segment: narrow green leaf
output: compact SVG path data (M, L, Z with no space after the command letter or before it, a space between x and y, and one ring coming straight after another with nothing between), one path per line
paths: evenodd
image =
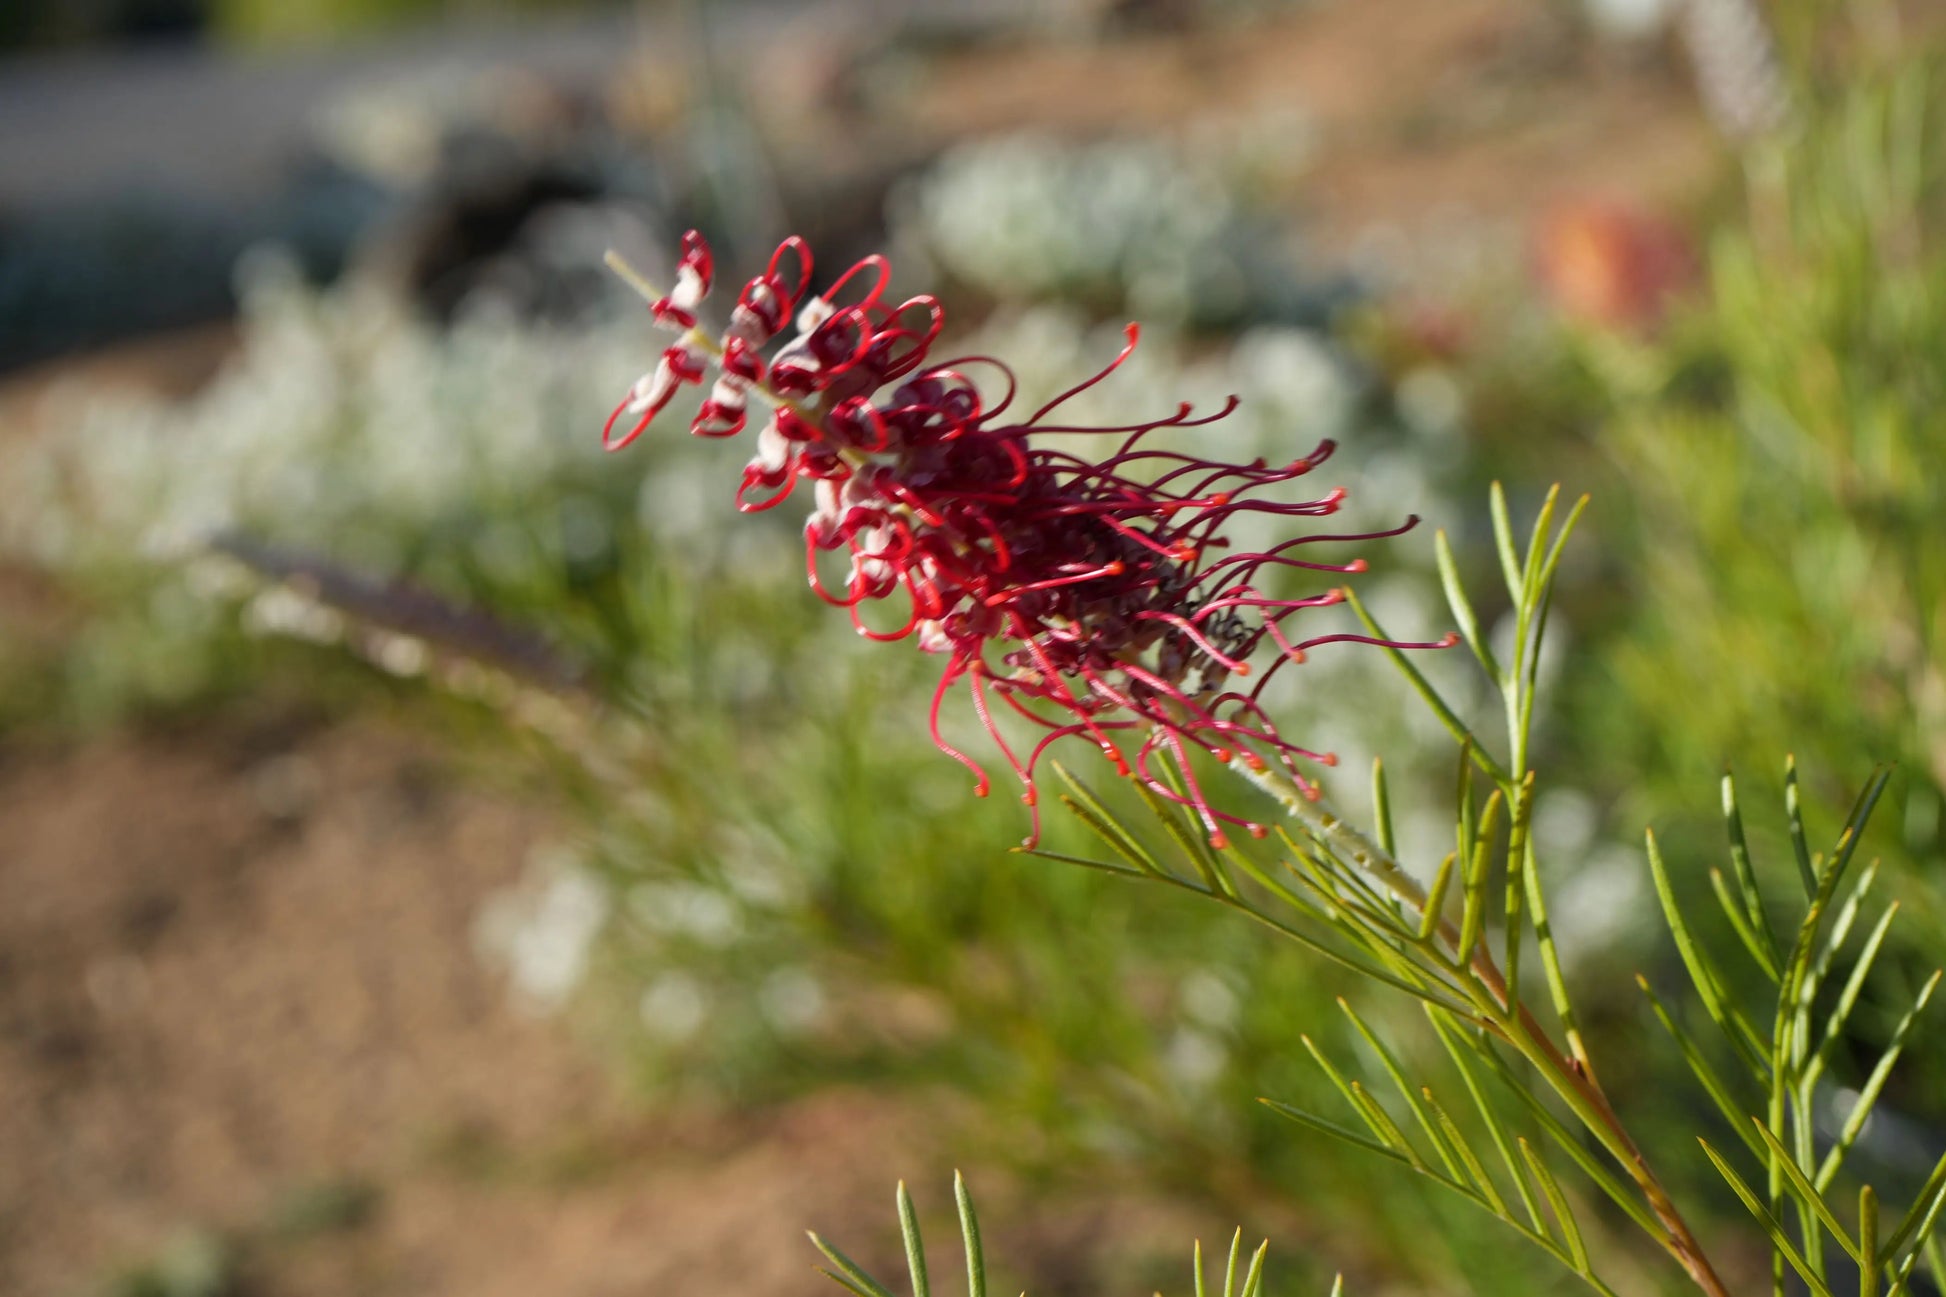
M1497 788L1489 797L1481 813L1474 841L1470 849L1472 856L1464 883L1460 944L1456 957L1461 964L1469 963L1484 930L1490 872L1492 837L1496 829L1503 796Z
M1708 872L1712 889L1722 910L1740 941L1759 967L1772 982L1779 981L1779 972L1767 941L1751 924L1745 911L1742 897L1733 897L1721 870L1713 868Z
M1501 1193L1484 1166L1467 1142L1458 1127L1428 1087L1423 1087L1421 1095L1432 1111L1445 1142L1449 1142L1464 1166L1464 1177L1455 1169L1452 1178L1463 1183L1469 1181L1476 1186L1485 1203L1495 1214L1516 1224Z
M858 1297L881 1297L879 1291L861 1286L846 1276L820 1266L813 1266L814 1272L831 1280Z
M1647 854L1657 894L1680 954L1707 1012L1750 1066L1755 1075L1762 1077L1770 1068L1762 1047L1762 1040L1745 1016L1728 1001L1718 977L1699 944L1692 937L1677 900L1653 832L1646 833Z
M1488 1099L1478 1076L1466 1056L1470 1048L1482 1047L1477 1040L1451 1027L1428 1006L1425 1011L1438 1036L1460 1074L1485 1128L1496 1147L1513 1182L1536 1232L1545 1235L1546 1231L1537 1202L1529 1186L1527 1175L1507 1140L1507 1129L1510 1125L1495 1109Z
M1206 1289L1202 1246L1199 1238L1195 1243L1194 1250L1194 1291L1195 1297L1208 1297Z
M1722 804L1733 870L1743 901L1750 928L1764 944L1769 956L1769 967L1775 971L1782 957L1768 918L1747 843L1733 776L1726 771L1722 781Z
M1546 550L1546 540L1551 530L1552 519L1559 499L1560 487L1556 484L1550 487L1536 516L1523 566L1519 590L1514 593L1516 607L1532 607L1539 592L1539 575Z
M1578 498L1559 528L1549 549L1539 575L1539 586L1544 589L1550 585L1568 541L1576 529L1581 518L1591 502L1591 495L1583 494Z
M1263 1282L1263 1269L1269 1245L1265 1239L1252 1255L1240 1297L1259 1297Z
M1894 901L1888 906L1867 938L1828 1018L1810 1064L1805 1073L1805 1086L1814 1085L1826 1066L1829 1055L1840 1037L1880 951L1885 937L1900 908L1900 902Z
M1490 510L1498 555L1510 599L1518 601L1520 596L1522 565L1518 557L1504 491L1500 482L1494 481L1490 491Z
M1734 1100L1726 1083L1686 1030L1681 1027L1645 978L1638 973L1636 980L1661 1024L1671 1037L1688 1065L1729 1125L1748 1145L1752 1153L1761 1159L1767 1156L1763 1142L1748 1129L1749 1113Z
M1332 1288L1329 1297L1343 1297L1343 1290L1344 1280L1341 1272L1335 1275Z
M1241 1239L1241 1229L1239 1226L1234 1233L1229 1250L1223 1290L1224 1297L1235 1297L1235 1279Z
M1523 944L1522 905L1526 883L1524 876L1531 853L1529 831L1534 802L1535 774L1530 770L1517 793L1507 847L1503 976L1507 991L1507 1009L1512 1014L1519 1013L1521 957Z
M1783 1225L1776 1219L1735 1171L1707 1141L1698 1139L1706 1155L1771 1240L1773 1246L1799 1274L1816 1297L1832 1297L1831 1291L1822 1278L1807 1262L1792 1241Z
M1940 1183L1940 1170L1935 1170L1899 1229L1883 1251L1887 1262L1896 1261L1897 1282L1893 1290L1894 1294L1903 1291L1907 1279L1928 1242L1946 1204L1946 1183ZM1946 1169L1946 1159L1942 1159L1941 1167Z
M1819 1190L1812 1185L1792 1154L1761 1119L1752 1117L1749 1122L1769 1149L1773 1165L1783 1174L1796 1200L1815 1214L1825 1227L1857 1262L1870 1268L1870 1260L1856 1250L1857 1245Z
M1354 1080L1349 1083L1352 1101L1381 1140L1387 1141L1405 1155L1414 1167L1438 1178L1388 1112L1359 1081Z
M1089 786L1060 763L1054 762L1055 771L1070 791L1070 796L1062 796L1063 803L1114 850L1132 865L1152 875L1173 880L1174 876L1153 856L1134 834L1113 815Z
M901 1229L912 1286L912 1297L930 1297L930 1288L922 1237L913 1204L904 1182L899 1181L896 1197Z
M1523 1138L1517 1139L1520 1150L1545 1195L1577 1271L1586 1273L1590 1268L1588 1253L1575 1216L1561 1187L1536 1150Z
M1337 1005L1358 1034L1377 1057L1416 1121L1446 1166L1448 1173L1456 1180L1461 1177L1461 1169L1452 1152L1444 1146L1439 1128L1405 1076L1398 1059L1354 1009L1343 996L1337 998Z
M1671 1237L1635 1190L1618 1179L1583 1142L1579 1134L1566 1126L1511 1070L1505 1060L1487 1048L1482 1053L1506 1089L1522 1102L1537 1123L1561 1151L1573 1161L1603 1193L1635 1223L1660 1245L1667 1247Z
M1480 628L1476 612L1464 589L1445 531L1441 529L1435 533L1435 552L1437 566L1447 601L1463 637L1490 678L1497 684L1504 686L1504 676Z
M1785 797L1790 836L1804 894L1808 901L1818 890L1803 820L1797 769L1794 754L1786 758Z
M1373 761L1372 792L1374 807L1374 824L1378 847L1388 855L1397 857L1388 784L1385 774L1382 758L1375 757Z
M1422 942L1429 941L1439 929L1447 893L1454 875L1457 858L1457 853L1448 853L1441 864L1428 891L1426 903L1422 911L1418 931L1418 939Z
M818 1250L837 1270L838 1274L826 1274L864 1297L894 1297L891 1293L869 1275L836 1246L827 1242L814 1232L806 1232L809 1239Z
M1402 650L1386 647L1383 651L1457 741L1466 745L1478 767L1499 785L1512 782L1506 771L1479 742L1477 738ZM1391 638L1365 607L1355 592L1345 586L1346 602L1370 634L1377 639L1386 640Z
M1055 862L1146 881L1155 878L1149 872L1126 865L1051 852L1035 848L1017 847L1009 849L1015 854L1035 857ZM1063 796L1062 801L1067 804L1068 799Z
M1214 863L1213 854L1199 822L1193 820L1186 823L1187 809L1163 798L1138 779L1132 782L1135 790L1207 889L1214 894L1234 896L1236 891L1219 864Z
M986 1297L985 1262L981 1235L973 1200L961 1174L956 1169L954 1185L968 1275L968 1297Z
M1936 970L1923 985L1912 1006L1896 1027L1891 1039L1864 1085L1837 1138L1819 1169L1815 1182L1820 1190L1828 1188L1862 1129L1902 1050L1913 1025L1924 1010L1941 981L1942 971Z
M1338 1124L1287 1104L1265 1098L1259 1101L1280 1115L1308 1128L1350 1145L1404 1165L1411 1165L1410 1159L1394 1149Z
M1946 1156L1934 1164L1925 1184L1909 1209L1878 1256L1881 1264L1895 1260L1906 1243L1913 1240L1934 1199L1946 1194Z
M1936 1232L1927 1236L1921 1250L1924 1255L1936 1287L1946 1282L1946 1249L1942 1249L1940 1236Z
M1861 1187L1859 1194L1859 1238L1853 1255L1865 1258L1860 1267L1860 1297L1879 1297L1881 1275L1878 1242L1879 1206L1876 1191L1868 1184Z

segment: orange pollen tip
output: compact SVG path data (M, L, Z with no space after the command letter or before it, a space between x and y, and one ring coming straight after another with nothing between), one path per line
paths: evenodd
M1173 557L1182 562L1194 562L1198 557L1200 552L1197 547L1189 545L1176 546L1172 551Z
M1234 755L1231 751L1224 749L1217 749L1213 754L1218 761L1224 763L1228 763L1232 760Z
M1217 850L1224 850L1228 848L1229 842L1226 836L1220 832L1212 832L1208 839L1211 847Z
M1213 507L1220 507L1226 505L1231 501L1232 497L1230 493L1226 492L1218 492L1213 495L1210 502Z
M1117 559L1106 564L1102 570L1104 575L1117 576L1122 574L1126 570L1125 565L1121 560Z
M1362 558L1356 558L1346 565L1346 570L1353 573L1362 573L1368 570L1368 565L1366 560Z
M1037 805L1037 794L1035 790L1030 789L1022 794L1021 800L1024 805L1031 807Z
M1252 823L1246 826L1247 830L1252 838L1260 840L1265 838L1268 832L1265 826L1256 823Z
M1288 655L1290 660L1294 663L1301 664L1307 660L1307 656L1303 650L1299 649L1293 648Z
M1256 772L1262 772L1268 768L1268 763L1262 758L1254 753L1245 753L1245 760L1250 769Z
M1251 673L1251 669L1248 663L1238 663L1233 669L1234 674L1241 677L1248 677Z
M990 790L989 786L982 784L976 786L974 790L974 796L981 798L985 798L989 796Z
M1461 636L1456 632L1448 632L1442 639L1440 643L1442 647L1452 647L1461 642Z
M1319 763L1327 767L1336 767L1339 763L1339 759L1336 753L1323 753L1318 758Z

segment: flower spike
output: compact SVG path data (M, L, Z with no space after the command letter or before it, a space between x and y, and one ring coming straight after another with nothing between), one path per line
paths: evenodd
M1122 367L1140 341L1133 323L1117 357L1022 420L1007 418L1017 386L1008 366L986 355L930 362L945 312L931 296L886 303L892 267L878 254L859 261L821 294L811 295L812 254L801 238L789 238L738 295L727 330L713 337L696 321L713 276L709 246L694 231L684 237L676 291L662 298L616 257L610 263L649 300L654 321L681 334L610 416L603 445L616 450L638 438L683 384L701 384L710 365L719 373L691 428L698 436L733 437L748 427L750 401L769 407L734 498L743 512L775 508L803 477L815 485L805 532L806 577L816 596L845 611L865 638L905 640L946 658L927 721L936 746L975 775L977 796L992 789L984 768L941 736L940 711L958 687L1022 788L1038 838L1037 764L1054 741L1085 736L1124 774L1195 813L1219 849L1232 825L1260 838L1264 827L1211 806L1190 765L1195 751L1254 770L1282 767L1306 796L1317 795L1298 762L1330 767L1337 759L1282 737L1259 702L1276 671L1321 645L1346 642L1415 650L1448 647L1456 637L1412 644L1353 634L1291 635L1283 623L1299 611L1341 602L1340 589L1296 597L1272 592L1284 572L1362 573L1363 558L1328 563L1295 556L1301 546L1396 537L1419 521L1376 532L1297 535L1262 552L1230 553L1229 524L1248 515L1293 520L1334 515L1346 494L1338 487L1314 498L1276 499L1276 491L1316 470L1334 450L1331 441L1281 466L1213 460L1145 444L1157 430L1207 426L1232 412L1237 398L1200 417L1186 403L1165 418L1110 428L1047 423L1048 416ZM1113 434L1116 450L1094 461L1035 443L1036 433ZM1023 760L997 724L1001 709L1044 730ZM1007 388L998 404L986 404L965 366L997 369ZM761 351L789 326L795 331L766 362ZM893 606L868 621L864 606L889 600ZM1134 731L1132 760L1114 736ZM1247 694L1225 686L1254 676Z

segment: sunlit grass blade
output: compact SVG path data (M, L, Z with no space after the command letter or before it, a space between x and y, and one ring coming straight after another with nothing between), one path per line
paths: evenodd
M1705 1140L1698 1139L1706 1155L1771 1240L1773 1246L1799 1274L1815 1297L1832 1297L1831 1291L1822 1278L1809 1264L1791 1239L1783 1225L1774 1217L1757 1196L1720 1154Z
M816 1232L807 1232L807 1236L820 1253L836 1268L836 1272L819 1270L861 1297L893 1297L892 1293L876 1281L841 1250L824 1240Z
M1636 979L1659 1021L1675 1043L1684 1060L1729 1125L1760 1159L1766 1156L1764 1144L1747 1128L1750 1114L1734 1100L1726 1083L1688 1032L1679 1024L1644 976L1638 974Z
M1453 614L1462 637L1492 680L1498 685L1505 688L1505 677L1481 630L1476 612L1462 584L1446 533L1442 528L1435 534L1435 552L1437 566L1448 605Z
M961 1228L968 1280L968 1297L986 1297L985 1261L981 1233L972 1197L962 1175L956 1169L954 1183L955 1196Z
M1927 1006L1941 980L1942 972L1936 970L1923 985L1912 1006L1899 1022L1888 1044L1860 1092L1858 1098L1816 1175L1815 1182L1820 1190L1828 1188L1860 1133L1906 1043L1914 1024Z
M1223 1290L1223 1297L1235 1297L1235 1279L1241 1244L1241 1227L1237 1227L1233 1234L1228 1253Z

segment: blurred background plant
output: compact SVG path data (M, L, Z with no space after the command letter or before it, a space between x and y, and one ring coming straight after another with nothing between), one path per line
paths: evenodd
M1518 514L1556 478L1596 492L1589 533L1565 561L1535 747L1554 775L1533 816L1544 858L1564 862L1553 903L1591 1031L1625 1042L1651 1027L1620 969L1670 967L1635 835L1654 818L1681 887L1716 858L1710 785L1726 761L1756 775L1798 749L1813 814L1834 824L1876 760L1900 759L1879 841L1915 910L1882 960L1911 976L1938 935L1939 808L1935 404L1940 323L1937 23L1889 4L1835 16L1808 2L1768 6L1782 56L1751 55L1721 19L1702 75L1758 88L1694 98L1666 5L1423 6L1376 21L1342 0L1311 5L1079 5L1024 19L982 8L875 24L837 6L797 25L699 6L544 40L558 74L359 65L310 101L300 147L272 193L165 203L113 191L143 222L73 223L90 199L11 203L0 255L0 352L14 365L153 325L234 316L208 381L162 397L59 384L0 443L8 601L0 724L13 747L291 704L435 731L477 777L563 810L524 878L479 901L474 940L526 1008L563 1014L656 1103L745 1112L852 1085L914 1103L1048 1199L1109 1175L1195 1201L1281 1241L1279 1283L1320 1292L1341 1266L1362 1290L1556 1291L1548 1259L1509 1254L1491 1221L1279 1125L1253 1099L1332 1103L1296 1034L1355 1049L1337 994L1387 1032L1397 1011L1251 932L1100 879L1005 853L1023 830L1016 807L975 802L914 721L930 683L918 655L862 644L802 591L786 526L734 514L722 448L667 434L631 457L601 457L595 430L653 344L596 268L609 243L651 266L672 231L697 222L742 261L794 220L832 254L891 246L903 289L945 294L965 349L1015 359L1029 400L1112 355L1126 318L1148 321L1143 350L1076 413L1111 422L1242 396L1216 437L1228 458L1292 456L1331 436L1358 524L1418 513L1451 530L1466 575L1493 570L1481 490L1504 478ZM1442 732L1374 654L1318 652L1275 709L1358 772L1383 753L1402 807L1441 806L1452 776ZM1445 629L1425 532L1368 549L1367 605L1395 631ZM349 11L185 7L178 21L248 43L348 31ZM1938 1143L1940 1050L1920 1037L1875 1129ZM1496 704L1459 662L1426 666L1469 718ZM1617 1091L1657 1093L1670 1059L1619 1050ZM1437 860L1444 813L1399 822L1402 856ZM1868 1001L1849 1052L1874 1057L1899 1010ZM19 43L78 40L77 18L27 20L11 16ZM642 40L641 61L586 71L620 31ZM1331 75L1334 60L1384 92L1357 106ZM1747 131L1718 102L1788 104ZM1070 1286L1148 1277L1095 1258ZM1405 1197L1441 1225L1436 1235L1373 1204ZM1507 605L1481 602L1487 639L1511 637ZM424 15L370 6L366 32ZM1361 778L1340 776L1333 797L1360 812ZM1897 1136L1861 1145L1861 1158L1896 1158ZM1590 1246L1620 1254L1598 1214Z

